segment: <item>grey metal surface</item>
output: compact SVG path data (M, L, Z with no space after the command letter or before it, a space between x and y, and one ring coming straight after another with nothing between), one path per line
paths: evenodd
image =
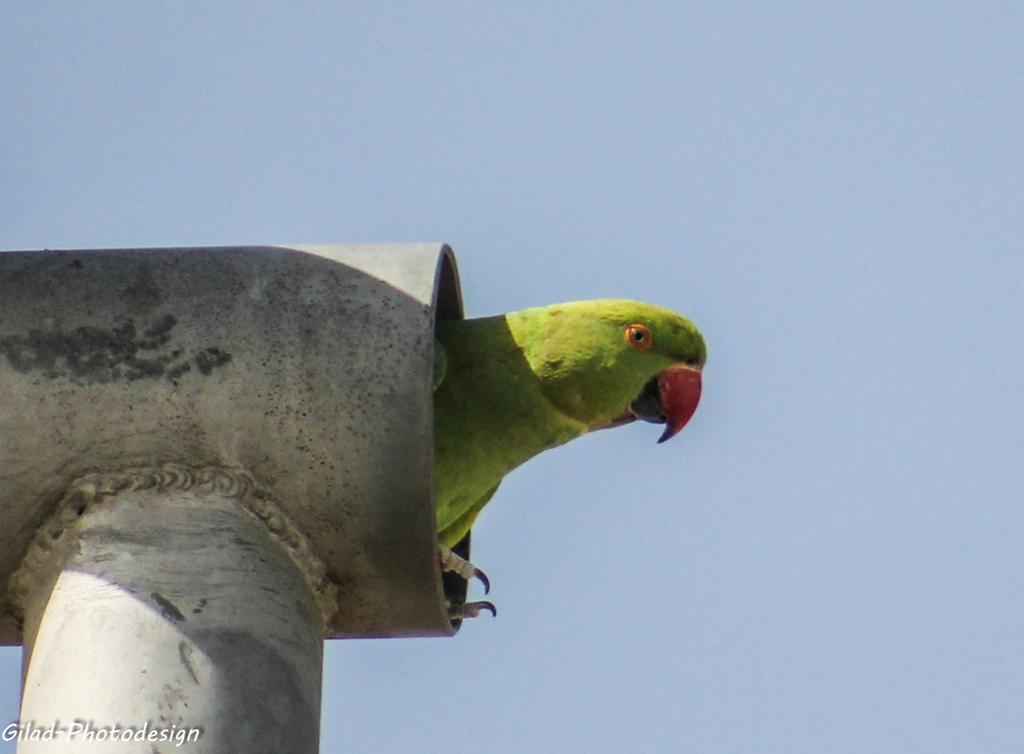
M53 740L27 740L19 743L18 752L70 752L187 751L199 754L291 752L313 754L318 750L323 640L320 612L304 577L266 525L239 503L247 485L221 475L226 484L164 484L107 495L73 492L66 502L83 511L58 533L50 573L38 572L45 585L27 600L24 691L20 719L42 728L58 724Z
M217 465L246 470L279 500L327 567L340 593L336 612L325 627L328 638L452 634L438 568L432 487L432 373L434 312L450 318L462 315L457 276L451 251L443 245L403 245L0 252L0 579L6 581L24 555L35 530L47 519L71 480L87 472L172 462L194 467ZM1 603L0 642L18 644L21 635L9 602Z

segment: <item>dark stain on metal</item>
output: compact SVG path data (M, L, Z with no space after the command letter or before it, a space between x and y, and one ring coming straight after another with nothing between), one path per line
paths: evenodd
M150 265L145 263L138 268L134 281L120 293L132 311L148 313L160 306L165 301L166 295L158 283Z
M144 331L144 336L148 338L160 338L170 332L177 323L176 319L172 314L168 314Z
M150 596L160 607L163 616L169 620L178 621L184 621L185 617L175 605L158 592L152 592Z
M66 378L78 384L96 384L164 377L174 382L195 366L201 374L209 376L216 368L232 361L232 355L215 346L208 347L189 356L183 356L183 348L172 348L167 352L177 321L173 315L166 314L144 327L140 336L134 319L128 319L112 327L106 328L87 325L70 330L56 329L31 329L27 334L0 336L0 355L5 356L11 367L21 373L40 373L49 379Z
M210 347L199 353L193 358L194 362L202 374L207 375L211 374L214 368L218 367L231 361L232 355L215 347Z

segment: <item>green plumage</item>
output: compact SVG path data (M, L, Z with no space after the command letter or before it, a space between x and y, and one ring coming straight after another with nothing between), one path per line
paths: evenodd
M435 376L435 495L441 543L454 545L465 535L506 474L538 453L593 430L611 426L628 419L630 405L651 378L674 364L704 365L705 342L693 324L670 310L632 301L598 300L555 305L480 319L439 322ZM641 351L627 341L626 328L639 323L650 330L651 345Z

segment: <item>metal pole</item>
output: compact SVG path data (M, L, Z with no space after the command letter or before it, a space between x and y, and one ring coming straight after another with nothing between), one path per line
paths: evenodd
M274 500L260 494L246 474L217 469L172 468L92 476L75 484L54 520L40 532L15 583L26 596L25 673L21 720L36 725L36 734L25 730L18 752L112 752L166 750L187 741L190 753L291 752L302 754L317 752L324 618L310 582L318 579L321 567ZM57 726L50 741L41 738L47 726Z
M435 318L462 316L458 279L452 252L441 243L389 246L255 247L0 252L0 584L0 644L25 644L19 751L170 751L184 735L192 752L316 752L323 638L451 636L459 625L448 616L447 603L465 599L465 581L440 576L432 488L432 397Z

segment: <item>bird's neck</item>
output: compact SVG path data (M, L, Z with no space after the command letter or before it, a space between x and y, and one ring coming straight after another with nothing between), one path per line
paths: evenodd
M586 431L586 426L557 410L545 396L540 379L527 361L504 316L441 323L437 337L446 354L445 376L435 393L435 464L437 489L454 499L467 499L484 494L514 468L546 449L562 444Z

